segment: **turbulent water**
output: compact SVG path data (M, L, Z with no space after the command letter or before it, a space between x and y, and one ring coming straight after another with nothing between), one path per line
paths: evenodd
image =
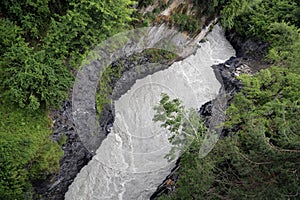
M219 26L215 26L213 30L206 38L206 42L200 43L196 54L191 56L180 62L175 63L166 70L160 71L146 77L136 82L129 91L114 102L116 115L115 122L111 132L101 145L93 158L86 167L84 167L73 182L65 196L66 199L81 199L85 200L90 199L108 200L121 199L148 199L174 166L174 162L168 162L164 157L171 148L168 141L168 134L159 124L152 121L154 113L153 107L158 104L161 97L161 93L167 93L172 97L181 99L184 105L187 107L199 108L204 103L212 99L217 95L221 85L217 80L210 66L222 62L235 55L235 51L225 38L223 32Z

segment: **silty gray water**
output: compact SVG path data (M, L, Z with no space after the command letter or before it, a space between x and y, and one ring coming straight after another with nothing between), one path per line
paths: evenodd
M216 97L219 91L221 85L216 78L211 67L212 65L223 62L235 54L234 49L226 39L222 30L219 26L215 26L212 32L207 35L205 43L200 43L196 54L190 56L181 62L177 62L167 69L155 73L137 81L128 92L121 96L118 100L114 102L116 115L114 125L111 132L98 149L95 155L88 165L84 167L73 182L65 196L66 199L80 199L84 200L91 199L97 199L101 200L110 199L148 199L160 183L168 174L175 164L174 162L169 162L163 157L167 154L171 147L168 141L169 133L152 120L154 113L153 107L158 104L161 97L161 93L166 93L173 98L179 98L187 108L197 108L206 102Z

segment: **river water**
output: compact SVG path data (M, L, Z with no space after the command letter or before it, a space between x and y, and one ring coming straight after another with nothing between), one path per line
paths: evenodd
M223 62L235 55L234 49L226 39L222 30L219 26L215 26L212 32L208 34L205 42L199 44L197 52L180 62L175 63L167 69L155 73L137 81L127 92L114 102L116 115L114 125L108 137L104 140L91 161L84 167L70 186L68 191L65 196L67 200L71 199L94 200L106 200L125 199L123 200L149 199L158 186L170 172L171 169L175 166L175 162L169 162L163 157L167 154L171 147L168 141L169 133L152 120L154 113L153 107L158 104L161 97L161 93L166 93L173 98L179 98L187 108L198 108L206 102L215 98L219 91L221 85L216 78L212 69L210 66Z

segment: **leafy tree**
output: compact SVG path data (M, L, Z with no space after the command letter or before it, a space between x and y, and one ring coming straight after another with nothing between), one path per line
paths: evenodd
M0 70L1 85L4 91L3 95L6 100L9 101L15 102L22 108L26 107L32 110L37 110L40 106L41 103L48 107L60 105L61 101L66 97L66 93L73 79L71 74L65 66L64 68L63 62L52 58L43 50L35 52L22 38L18 38L16 43L14 44L4 53L0 62L1 66L2 66Z
M299 42L299 10L298 1L279 0L275 0L267 1L264 0L252 5L251 9L247 9L247 11L241 11L238 17L232 18L234 21L233 26L228 26L229 28L232 27L238 33L242 36L246 37L250 37L269 43L270 45L269 51L266 57L268 60L276 64L276 65L287 66L287 60L291 60L289 58L293 52L294 44ZM223 18L226 22L227 18L225 14ZM224 11L228 8L225 6Z
M81 1L69 3L72 9L67 11L66 15L60 16L58 20L52 19L48 33L44 40L46 46L44 47L47 52L51 52L55 58L58 58L65 61L72 67L79 67L87 52L87 51L94 47L106 38L123 30L130 27L128 25L132 19L130 16L134 10L131 6L136 2L129 0L123 0L111 1L107 0L103 1L89 1L81 0Z
M201 140L194 140L191 144L188 149L180 158L180 170L178 171L179 179L177 183L175 192L167 196L162 196L161 199L214 199L218 198L235 199L246 199L250 198L261 199L268 198L272 199L277 198L297 198L298 194L300 146L299 124L300 120L299 115L300 106L299 101L299 90L300 79L299 75L289 72L287 68L272 68L269 70L265 70L259 73L255 77L243 76L241 78L245 85L244 89L236 95L232 104L227 111L228 119L226 123L227 127L239 126L238 133L230 133L231 137L227 137L219 140L213 150L205 158L201 158L197 155L202 144ZM185 109L175 100L169 101L169 97L163 97L160 106L167 109L159 109L157 117L173 134L177 135L179 129L172 127L180 127L184 125L181 122L177 123L176 118L181 115L176 114L178 110ZM203 135L203 129L199 129L198 134Z
M172 148L166 157L170 161L175 159L178 153L182 154L188 149L191 144L196 143L200 146L202 145L206 131L206 127L205 127L203 122L198 113L193 109L186 111L182 105L179 99L170 100L170 97L166 94L163 93L159 105L154 107L156 113L152 121L162 122L161 127L166 128L171 134L168 141L172 144Z

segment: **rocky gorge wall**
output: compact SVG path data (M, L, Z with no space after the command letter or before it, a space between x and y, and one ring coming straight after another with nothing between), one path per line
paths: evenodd
M74 105L74 96L73 98L73 102L70 95L69 101L63 102L63 109L59 111L52 111L53 117L54 128L53 140L59 141L64 135L67 136L66 143L63 145L64 155L60 161L60 171L58 174L50 176L45 180L36 181L34 184L37 199L64 199L64 194L67 190L68 187L82 167L86 165L94 154L88 149L86 147L75 128L77 123L74 120L72 104ZM196 43L203 38L210 29L207 27L196 37L188 39L186 35L181 35L174 29L169 29L166 25L162 25L155 28L158 30L151 29L151 34L148 35L146 41L150 41L150 46L155 47L162 38L173 39L178 46L177 50L180 57L182 59L193 53L196 49ZM126 91L126 88L134 83L136 79L141 78L160 70L168 67L172 63L151 67L144 71L138 70L138 74L136 70L133 63L128 63L128 67L125 71L124 75L117 87L119 91L114 93L114 98L116 98ZM93 76L98 73L94 71L87 78L87 80L95 82L93 87L88 86L86 92L92 91L95 92L99 79L95 80ZM106 127L113 123L113 116L107 115L105 126ZM100 144L103 139L105 138L107 133L102 131L102 135L95 146ZM91 106L91 110L95 115L95 104L88 102L87 105ZM129 53L133 51L127 49L128 45L125 52ZM82 131L83 133L87 132L83 127ZM93 95L88 95L84 93L87 96L93 97ZM141 45L138 51L142 50ZM96 51L100 52L100 47ZM90 99L94 102L94 97ZM156 35L156 39L152 37ZM140 37L139 41L143 41ZM96 63L93 61L92 65ZM98 123L95 120L94 123Z
M116 118L111 132L96 151L96 154L90 162L79 173L66 194L66 199L149 199L152 194L159 183L169 172L174 165L174 162L170 162L164 157L170 149L171 145L168 140L168 132L152 120L154 115L153 107L158 103L161 97L161 93L166 93L173 98L179 98L187 108L196 107L215 97L218 93L219 89L221 85L216 78L210 66L214 64L223 62L235 54L234 50L226 40L223 31L219 26L215 26L212 32L209 33L206 41L200 44L195 54L188 57L182 61L176 62L166 69L162 70L138 80L128 91L115 101L115 112ZM214 113L217 119L219 115Z
M76 123L73 116L72 107L73 102L71 95L70 95L68 100L63 103L62 110L58 110L52 111L53 121L53 134L52 139L56 141L63 140L66 135L66 141L62 148L64 151L64 155L60 161L60 171L56 174L49 175L46 180L37 180L34 185L36 195L34 195L35 199L64 199L64 195L70 185L82 167L86 165L94 155L85 145L75 129L76 129ZM162 18L169 19L171 12L179 13L177 12L183 12L182 8L187 6L191 8L190 2L183 2L176 0L163 1L167 6L162 8L166 10L161 10ZM99 124L102 130L102 134L101 138L104 139L109 131L106 131L110 128L114 120L113 108L112 107L105 108ZM215 22L215 14L212 13L212 15L207 17L203 16L197 16L201 22L201 29L197 31L196 37L192 38L194 42L191 46L195 47L196 43L202 38L203 38L209 29L205 29L205 25L209 25ZM127 90L128 86L133 84L136 74L133 68L129 67L126 71L128 77L124 79L126 83L115 86L119 88L119 92L115 93L114 99L116 98L125 91ZM151 13L156 8L160 9L160 3L156 2L155 4L145 8L145 15L147 10ZM165 23L164 27L169 26L168 22L163 21L159 22L156 19L156 23ZM138 75L140 78L147 75L148 72ZM161 66L163 68L167 68L171 63ZM194 51L190 49L187 55L192 53ZM191 10L188 9L188 14L192 14ZM135 64L133 63L128 63L128 66ZM93 108L91 112L96 112ZM71 88L70 94L73 94ZM200 32L203 27L204 31ZM157 68L153 73L158 70ZM205 7L201 8L205 10Z
M63 135L67 135L67 142L62 146L65 153L63 157L60 161L60 173L51 177L45 181L40 181L35 183L36 192L40 195L38 199L64 199L64 195L73 180L82 167L86 165L92 157L92 155L84 146L80 140L74 129L74 124L72 114L72 103L68 101L63 103L63 110L54 112L54 134L53 136L54 140L58 140ZM245 39L232 32L226 32L226 36L236 50L237 52L237 56L224 63L214 67L218 74L224 84L225 90L232 95L243 85L235 78L236 69L237 69L241 66L249 66L253 74L261 67L259 66L269 67L268 63L262 62L261 56L253 56L253 52L259 52L258 55L262 55L268 45L263 43ZM170 191L170 187L166 187L166 181L170 179L175 180L177 179L173 175L174 170L162 183L155 194L151 197L155 199L159 194ZM208 102L202 106L200 110L201 114L208 120L211 115L211 102ZM226 130L224 130L224 135L226 135ZM178 164L174 169L178 169Z
M53 176L49 176L46 181L37 181L35 184L36 192L41 195L36 199L63 199L68 187L72 182L78 172L89 162L93 155L85 146L75 130L75 123L73 119L71 96L68 101L64 102L62 110L53 112L54 116L54 130L53 139L59 141L62 136L66 134L67 138L66 142L62 147L65 153L63 157L60 161L60 172ZM268 45L263 43L247 39L239 36L233 31L226 33L226 37L237 51L237 58L232 58L231 61L223 65L219 65L215 70L222 80L227 91L232 94L240 87L240 83L235 80L235 73L240 73L244 68L248 70L247 65L254 72L258 70L262 66L269 66L265 63L261 64L261 54ZM127 76L123 85L115 86L120 88L119 93L122 94L128 89L128 86L134 84L136 75L133 68L131 66L126 70ZM114 120L113 110L107 107L106 112L101 120L102 122L101 128L104 136L107 134L106 129L111 127ZM202 107L203 115L209 118L211 111L211 105L209 102ZM180 1L171 2L171 8L180 5ZM194 40L194 46L198 42L203 35L199 35ZM166 11L161 12L169 15L171 10L167 8ZM140 74L139 78L151 73L147 72ZM206 19L203 24L208 24L211 22ZM156 6L149 6L154 10ZM116 94L114 98L118 98L119 94ZM170 64L161 67L167 68ZM213 15L207 18L213 19ZM128 66L134 64L128 62ZM153 73L158 70L160 69L154 69ZM253 52L258 52L257 54L253 54ZM201 20L205 19L204 15Z

